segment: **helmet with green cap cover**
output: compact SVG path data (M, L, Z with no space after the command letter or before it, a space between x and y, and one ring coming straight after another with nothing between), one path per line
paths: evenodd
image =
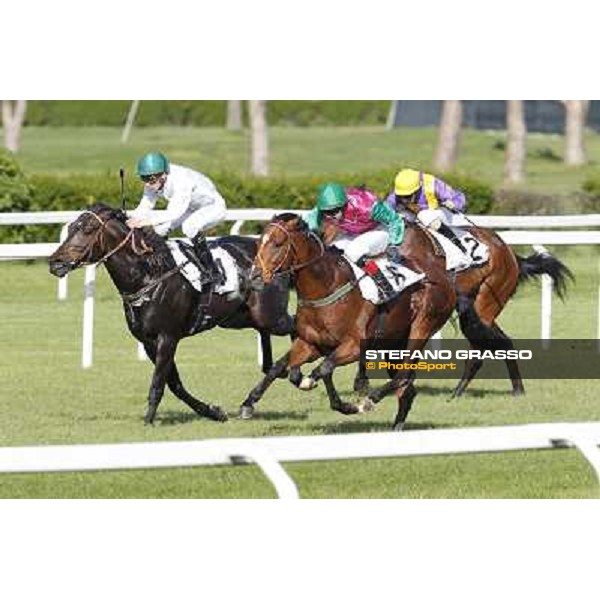
M345 206L347 200L345 191L343 186L337 183L327 183L319 188L317 202L316 206L319 211L328 211Z
M165 155L159 152L146 153L138 162L137 167L137 172L140 177L142 177L164 173L169 173L169 161Z

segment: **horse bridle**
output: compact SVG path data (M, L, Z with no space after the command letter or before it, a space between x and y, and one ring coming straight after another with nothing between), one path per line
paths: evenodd
M90 214L100 223L100 227L96 231L93 237L87 246L80 259L74 262L75 266L101 265L122 248L131 240L132 251L139 256L147 253L152 252L152 248L147 245L143 239L141 241L142 249L136 248L136 242L134 233L135 229L130 229L128 233L116 247L109 251L101 258L95 261L85 260L91 254L94 247L99 240L101 249L104 249L104 239L103 234L108 223L115 217L112 215L104 221L94 212L89 210L86 210L81 213L80 217L85 214Z
M289 268L283 271L278 270L286 261L290 253L298 257L298 253L293 241L291 234L288 230L277 222L273 222L267 227L273 227L281 231L285 234L287 244L284 256L278 263L276 267L269 270L273 276L277 275L281 276L294 273L320 260L325 255L325 247L320 237L310 230L307 234L318 242L320 249L320 255L298 265L293 265ZM265 273L264 262L261 256L261 250L267 238L261 244L257 252L257 258L262 272Z

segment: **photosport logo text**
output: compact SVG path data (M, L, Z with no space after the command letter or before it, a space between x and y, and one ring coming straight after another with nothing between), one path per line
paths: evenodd
M600 346L596 340L541 340L514 340L514 347L497 348L503 341L482 340L471 346L467 340L429 340L421 350L406 350L406 341L395 340L369 339L361 341L361 360L365 366L369 377L384 378L414 371L431 377L451 379L460 376L466 363L476 361L482 364L478 377L490 379L501 379L505 377L507 366L517 360L523 378L534 379L600 379Z

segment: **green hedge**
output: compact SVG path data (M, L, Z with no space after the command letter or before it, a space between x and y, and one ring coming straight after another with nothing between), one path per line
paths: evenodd
M283 178L263 178L241 177L232 173L208 173L231 208L252 208L309 209L314 205L316 188L325 181L336 180L346 185L366 185L382 196L390 191L395 174L391 169L382 171L322 176ZM116 207L120 205L120 186L118 178L81 176L62 178L43 176L35 176L27 180L28 194L16 193L14 205L4 204L3 211L44 211L77 210L100 201ZM493 189L485 183L459 175L453 174L443 177L449 184L466 192L468 199L469 213L487 213L492 205ZM1 226L0 231L0 241L48 241L57 240L60 226L12 227ZM127 182L125 193L128 208L135 208L142 191L141 183L132 179ZM18 190L23 184L19 179ZM220 234L226 230L222 226Z
M288 101L267 101L267 117L270 124L306 126L311 125L333 125L382 124L386 122L390 101L321 101L303 101L292 100ZM131 101L122 100L108 101L81 100L77 101L28 101L26 124L41 126L123 126ZM227 102L223 100L206 100L204 101L141 101L136 121L137 126L177 125L184 126L210 126L223 127L226 121ZM243 110L244 118L247 119L247 111Z
M591 176L586 179L582 185L583 190L587 193L596 198L600 198L600 173Z

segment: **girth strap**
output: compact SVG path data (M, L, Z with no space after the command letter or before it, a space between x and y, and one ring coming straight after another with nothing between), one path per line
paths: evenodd
M151 282L135 293L129 294L121 294L123 301L129 304L136 305L141 304L150 299L144 297L146 293L154 288L166 279L180 271L182 267L178 266L161 275L158 279Z
M338 301L352 291L356 286L358 282L356 280L348 282L324 298L313 300L299 298L298 302L299 306L316 308L331 305Z

